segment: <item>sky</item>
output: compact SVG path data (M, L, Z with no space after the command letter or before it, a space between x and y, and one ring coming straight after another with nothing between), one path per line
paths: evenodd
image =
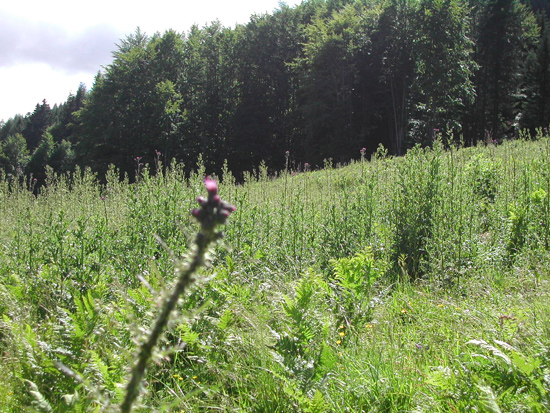
M122 0L28 0L24 1L4 0L0 4L0 120L7 120L17 114L25 115L33 112L36 105L45 99L51 107L65 101L70 93L76 93L80 83L84 83L88 90L92 88L95 75L112 61L111 53L116 49L116 44L139 28L148 35L172 29L186 33L193 24L203 26L217 19L225 26L234 27L236 23L246 23L253 14L271 13L279 7L279 0L156 0L152 1ZM290 7L299 4L302 0L285 0Z

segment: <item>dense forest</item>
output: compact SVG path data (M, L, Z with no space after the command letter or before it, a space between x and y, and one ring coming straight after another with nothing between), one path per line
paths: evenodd
M62 104L51 107L45 100L26 116L17 115L0 125L0 170L10 177L32 176L38 186L44 181L48 167L59 173L70 172L77 166L90 167L102 177L111 164L132 180L143 164L153 170L174 160L194 169L199 156L209 172L219 172L225 163L235 174L258 167L263 161L270 170L282 169L288 161L297 168L306 163L315 166L330 158L336 163L359 157L360 148L372 153L381 143L397 156L416 144L427 145L438 136L468 145L513 138L521 131L547 127L550 121L550 30L546 16L550 7L544 0L307 0L295 8L282 4L273 14L253 15L247 24L229 28L216 22L181 33L171 30L149 36L138 29L117 44L112 63L99 72L90 91L82 85Z

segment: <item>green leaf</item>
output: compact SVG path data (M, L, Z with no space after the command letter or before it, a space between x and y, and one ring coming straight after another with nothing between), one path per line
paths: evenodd
M25 379L25 381L30 387L29 393L34 399L31 403L32 405L38 412L49 413L53 412L53 408L45 397L40 392L37 385L33 382L29 380Z
M485 341L480 339L481 340L477 340L473 339L466 343L466 344L470 344L478 346L490 352L495 356L501 358L506 364L511 366L512 362L510 358L499 349L489 344Z
M482 398L479 404L486 412L491 413L502 413L500 408L497 402L497 398L490 386L486 386L478 385L478 387L482 393Z

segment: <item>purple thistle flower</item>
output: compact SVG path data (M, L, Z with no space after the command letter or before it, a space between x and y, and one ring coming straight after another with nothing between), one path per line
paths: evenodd
M218 190L218 187L216 181L207 176L205 179L205 185L209 195L213 195L217 194Z
M202 196L197 197L197 201L201 207L200 209L193 209L191 213L201 224L204 229L212 230L216 225L225 223L230 214L235 211L235 207L224 201L222 201L220 196L218 193L218 183L207 175L204 182L208 193L208 197L207 199Z

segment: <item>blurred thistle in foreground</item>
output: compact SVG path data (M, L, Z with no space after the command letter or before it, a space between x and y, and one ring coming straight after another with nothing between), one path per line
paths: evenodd
M129 413L135 400L139 393L139 388L148 362L152 355L152 351L169 320L170 315L175 307L180 296L194 280L193 275L204 262L204 258L208 248L211 243L222 237L221 231L216 231L218 225L225 224L230 214L235 211L235 207L222 200L218 193L218 184L212 179L206 176L205 183L208 194L207 199L201 196L196 199L201 208L193 209L190 213L199 221L201 227L194 240L194 249L188 260L177 264L176 269L177 282L172 292L165 300L158 318L146 341L141 345L137 361L132 370L132 374L127 386L125 398L121 405L121 413Z
M225 224L230 213L235 211L235 207L220 199L218 192L217 182L208 177L205 180L206 188L208 192L208 198L206 199L200 195L197 200L201 207L200 209L193 209L191 212L194 217L201 223L201 232L208 233L213 232L216 226L221 224ZM212 234L216 237L220 237L221 233L216 234Z

